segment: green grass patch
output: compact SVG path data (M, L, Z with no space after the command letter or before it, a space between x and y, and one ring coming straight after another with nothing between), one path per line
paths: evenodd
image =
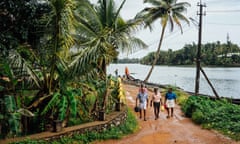
M224 99L220 100L212 100L207 97L201 96L190 96L186 102L182 105L182 109L187 117L188 117L192 118L195 123L202 125L203 128L210 129L214 129L235 140L239 141L240 139L240 106L238 105L233 104Z
M59 140L51 142L39 141L30 140L26 140L21 142L17 142L14 144L35 144L39 143L44 144L82 144L87 144L97 140L117 139L119 139L126 135L134 133L138 128L138 123L132 111L132 110L129 109L127 115L127 121L122 124L116 127L113 127L100 133L94 132L90 132L82 134L71 136L73 137L64 137Z

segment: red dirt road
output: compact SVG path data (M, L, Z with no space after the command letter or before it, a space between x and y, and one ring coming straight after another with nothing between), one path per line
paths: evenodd
M214 131L210 130L206 130L195 124L188 118L184 117L181 111L179 106L175 106L175 114L173 118L167 119L166 116L166 112L160 112L160 118L156 120L154 118L153 109L149 106L147 110L147 121L143 121L143 119L139 119L139 113L135 113L139 123L140 129L135 133L131 135L125 137L119 140L110 140L98 142L93 142L96 144L240 144L240 143L232 140ZM124 88L126 92L127 98L127 105L133 109L135 105L135 98L139 89L135 86L124 84ZM149 97L153 93L149 91Z

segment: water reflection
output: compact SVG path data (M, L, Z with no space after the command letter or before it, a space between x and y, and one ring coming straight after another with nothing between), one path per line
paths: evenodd
M151 82L159 84L166 84L175 85L187 91L189 91L194 92L195 86L195 82L196 68L194 67L186 67L160 66L156 66L154 69L152 74L149 80L149 82ZM206 67L208 68L204 68L204 70L213 85L220 96L231 97L236 98L240 98L240 77L238 76L240 72L240 68L212 68ZM147 66L138 64L112 64L110 65L109 65L107 70L109 74L115 75L114 74L114 72L117 68L120 75L124 75L124 70L126 66L127 66L129 70L133 77L143 80L146 76L151 66ZM204 94L213 95L214 95L210 87L205 79L201 73L200 82L200 87L199 92Z

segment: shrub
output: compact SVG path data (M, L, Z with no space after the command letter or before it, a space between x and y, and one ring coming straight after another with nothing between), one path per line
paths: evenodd
M28 139L24 141L20 142L16 142L15 144L35 144L39 143L44 144L50 144L48 143L55 144L76 143L81 144L85 144L98 140L115 139L119 139L128 134L130 134L136 131L138 127L138 124L136 119L132 111L130 110L128 110L127 120L122 124L116 127L113 127L100 133L94 132L89 132L82 134L74 135L71 137L64 137L59 140L50 142L42 141L30 140Z
M204 115L201 111L197 110L198 111L193 112L192 117L193 121L198 124L202 124L204 121Z
M240 116L239 114L240 110L240 106L238 105L232 104L228 102L228 101L224 99L222 100L211 100L210 98L202 96L190 96L186 102L182 107L183 110L186 116L192 118L194 122L195 122L202 125L203 127L204 128L213 129L217 130L230 137L236 140L240 140Z

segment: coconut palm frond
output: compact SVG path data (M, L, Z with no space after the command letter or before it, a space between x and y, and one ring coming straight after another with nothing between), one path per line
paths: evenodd
M72 75L76 75L75 74L79 75L83 75L90 69L94 67L92 67L94 63L95 62L96 62L99 56L98 54L97 56L98 47L94 46L96 47L90 47L83 49L79 52L77 53L79 54L75 54L74 60L70 63L70 67L72 70Z
M161 19L162 32L161 35L159 43L152 66L149 72L144 81L148 81L149 78L158 59L160 54L160 50L162 43L165 31L165 29L168 23L170 26L170 32L172 32L174 27L174 23L176 23L180 28L182 33L182 27L180 21L181 20L188 22L187 18L180 13L187 11L186 10L188 9L186 7L190 6L190 4L186 2L183 2L177 3L177 0L144 0L144 3L148 3L152 5L152 7L148 7L144 9L138 13L136 18L141 20L145 23L145 27L149 27L151 31L153 22L157 20L157 19Z
M121 47L123 47L122 52L126 52L127 54L136 52L140 49L146 49L148 46L144 43L143 43L141 39L134 37L135 38L131 37L129 38L128 39L129 42L122 41L122 43L119 42L118 45Z
M161 4L161 0L144 0L144 3L149 3L153 5L156 5L157 6Z
M9 56L9 61L10 65L12 68L12 70L18 70L14 72L20 76L18 77L23 77L28 80L29 83L32 84L33 84L33 81L35 85L40 88L41 82L41 81L37 74L38 70L28 63L28 61L23 58L17 51L14 50L10 51Z
M27 117L34 117L34 114L30 111L26 109L22 108L21 108L16 111L22 115L26 116Z

